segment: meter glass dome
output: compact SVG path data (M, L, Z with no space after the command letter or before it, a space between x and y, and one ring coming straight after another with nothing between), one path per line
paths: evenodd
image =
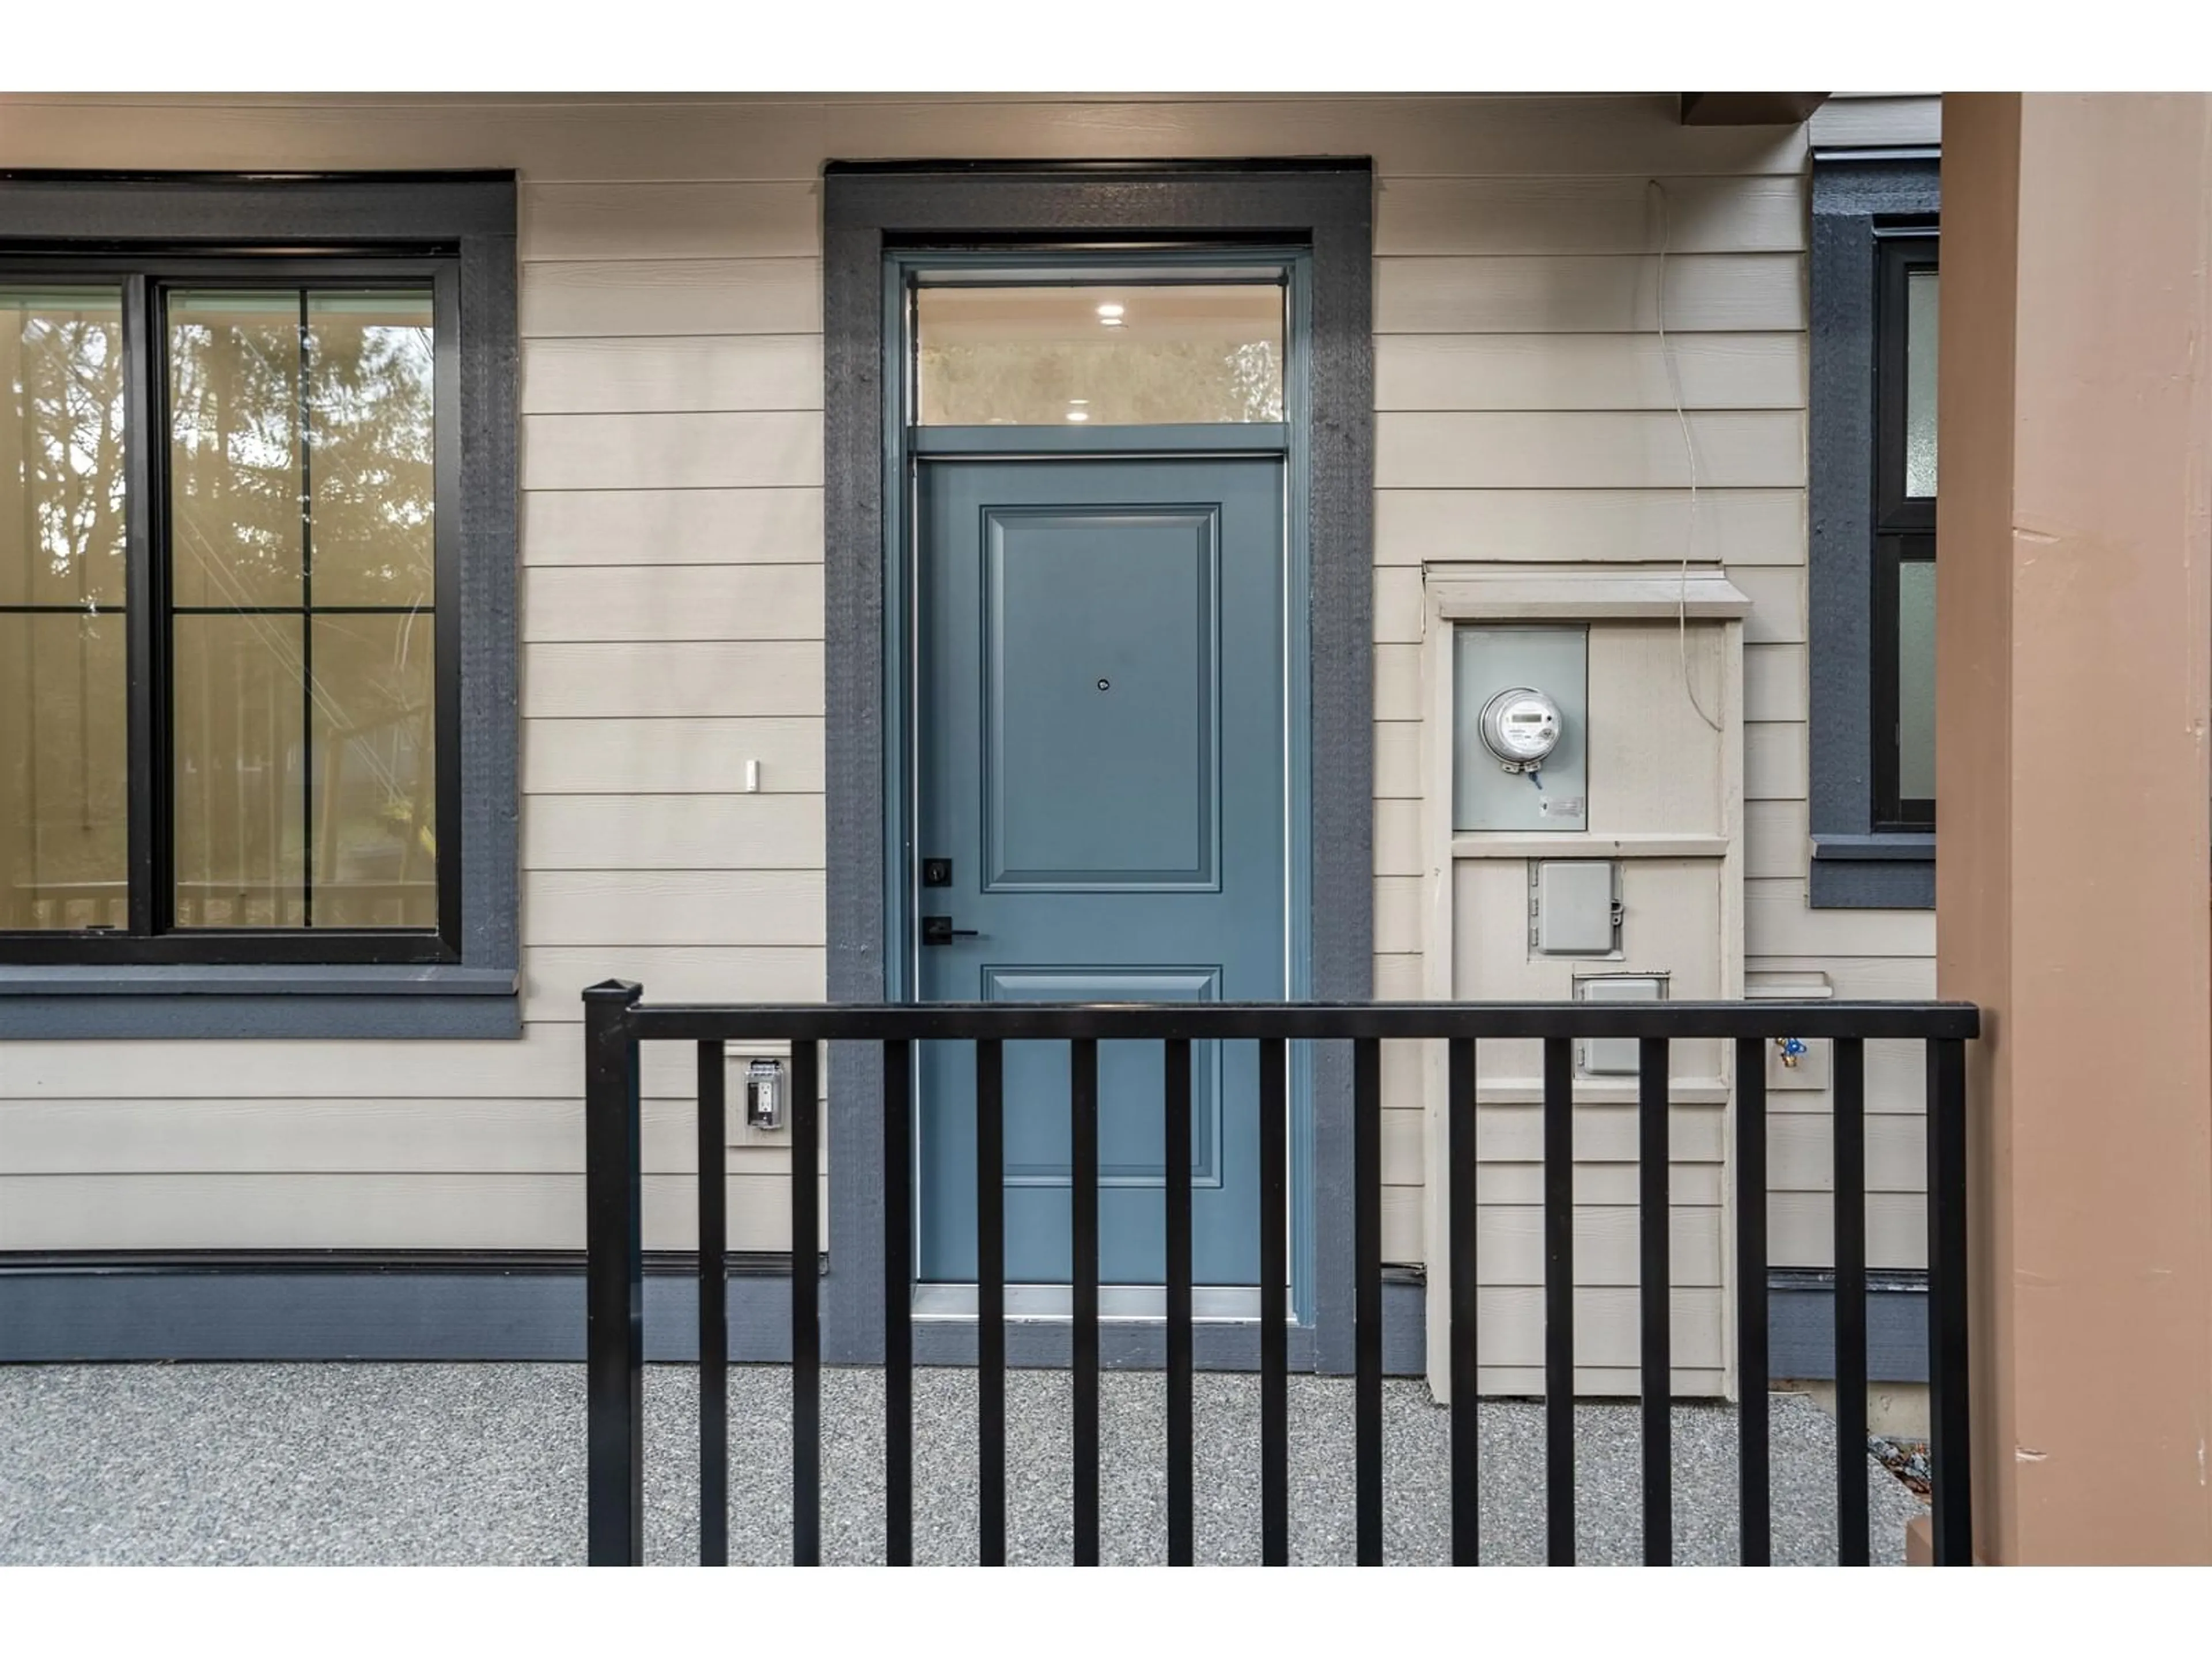
M1534 770L1558 745L1561 723L1559 708L1548 696L1532 688L1516 687L1499 692L1485 705L1480 724L1485 746L1510 770Z

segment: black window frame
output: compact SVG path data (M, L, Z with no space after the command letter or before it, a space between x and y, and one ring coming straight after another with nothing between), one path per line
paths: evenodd
M439 963L460 962L461 860L465 832L460 810L459 618L448 608L459 603L459 253L434 248L366 260L343 252L209 258L169 249L134 258L0 253L0 284L117 288L124 307L126 696L129 735L129 927L120 930L0 930L0 959L19 963L231 964ZM167 303L171 293L204 286L288 295L324 285L419 290L427 283L432 295L434 323L434 483L433 619L438 924L434 929L179 927L173 923L173 629L178 610L170 590Z
M1933 805L1898 799L1896 586L1899 563L1934 554L1934 501L1903 495L1904 269L1920 252L1934 254L1940 222L1939 159L1934 149L1815 152L1812 177L1809 241L1810 356L1808 609L1809 673L1808 812L1812 854L1808 901L1815 908L1933 908L1936 845Z
M1936 833L1936 803L1932 798L1905 798L1900 793L1902 709L1899 696L1900 645L1898 600L1901 565L1936 559L1936 497L1910 495L1905 488L1909 282L1915 272L1940 270L1938 228L1932 218L1913 216L1878 220L1874 227L1876 262L1873 543L1872 552L1870 730L1873 789L1872 826L1875 833Z
M131 748L130 929L0 932L0 1036L510 1036L520 1035L516 587L516 194L512 173L395 174L267 178L197 174L0 174L0 279L121 286L127 383L125 623ZM436 929L166 927L173 892L167 848L167 527L164 295L178 288L209 283L289 291L325 284L430 288L434 331L434 717L439 902Z

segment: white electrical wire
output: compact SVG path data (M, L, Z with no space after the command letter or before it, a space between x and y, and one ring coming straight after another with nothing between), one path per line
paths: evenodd
M1666 268L1671 235L1670 202L1664 185L1656 178L1646 180L1649 188L1656 193L1661 215L1656 300L1658 343L1688 469L1687 519L1680 561L1678 594L1678 652L1684 690L1692 707L1709 728L1717 733L1723 732L1723 723L1707 712L1698 695L1692 678L1686 647L1686 610L1688 571L1695 541L1699 501L1698 467L1673 347L1666 329Z

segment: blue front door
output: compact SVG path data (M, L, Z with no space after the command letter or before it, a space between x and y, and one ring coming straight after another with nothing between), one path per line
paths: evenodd
M952 939L917 949L922 1000L1267 1000L1286 994L1283 463L1275 458L927 460L920 468L916 851L923 860L950 860L949 884L915 886L921 918L949 918ZM1252 1044L1196 1044L1193 1057L1194 1269L1199 1283L1249 1285L1258 1279L1257 1061ZM1006 1277L1011 1283L1066 1283L1071 1269L1067 1058L1065 1043L1011 1043L1005 1052ZM1108 1042L1099 1053L1101 1277L1109 1284L1159 1284L1164 1266L1161 1045ZM919 1067L920 1277L961 1283L975 1278L974 1064L966 1044L925 1044Z

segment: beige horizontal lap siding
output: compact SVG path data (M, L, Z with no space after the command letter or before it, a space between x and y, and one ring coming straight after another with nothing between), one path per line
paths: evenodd
M565 105L435 100L370 102L28 100L0 106L0 165L227 167L361 169L510 166L520 170L523 1038L516 1043L17 1044L0 1055L0 1248L573 1248L581 1243L580 987L613 974L641 980L654 997L814 1000L824 994L822 338L818 185L824 115L819 104ZM696 1203L692 1054L672 1048L646 1054L647 1246L687 1245ZM788 1243L787 1146L736 1124L729 1134L732 1243L774 1249ZM765 167L774 182L694 182L733 166Z
M1498 179L1472 165L1463 179L1382 179L1377 218L1376 312L1377 992L1421 995L1416 958L1389 955L1393 907L1431 877L1418 831L1419 787L1392 769L1419 772L1424 563L1723 561L1754 603L1747 665L1748 712L1802 734L1802 620L1806 385L1802 148L1794 138L1746 152L1721 174L1688 164L1696 141L1653 109L1639 150L1599 177ZM1478 1254L1486 1314L1482 1387L1495 1392L1540 1390L1542 1266L1536 1240L1542 1155L1533 1107L1485 1111ZM1633 1110L1586 1108L1577 1115L1577 1245L1578 1383L1590 1392L1636 1390ZM1673 1140L1675 1387L1686 1393L1717 1393L1724 1377L1724 1118L1719 1107L1682 1107ZM1420 1103L1416 1066L1385 1055L1385 1104L1410 1118Z
M527 1245L580 1242L578 988L611 972L641 979L653 995L812 999L824 990L819 172L827 158L1371 155L1377 167L1376 994L1418 997L1419 850L1407 826L1421 791L1419 564L1432 558L1712 559L1783 574L1756 601L1776 616L1750 714L1752 794L1784 814L1803 796L1802 674L1802 647L1780 621L1804 552L1802 133L1680 126L1669 95L1466 98L1105 98L13 97L0 100L0 167L342 171L514 167L520 177L524 1037L515 1043L32 1043L0 1046L0 1204L12 1243L61 1245L111 1212L145 1245ZM672 1049L645 1057L653 1239L678 1241L690 1213L684 1123L691 1056ZM1419 1259L1419 1127L1393 1067L1385 1247L1395 1260ZM774 1249L785 1222L773 1143L732 1151L732 1242ZM1503 1387L1540 1363L1539 1304L1526 1284L1491 1284L1485 1359ZM1577 1304L1588 1382L1634 1364L1634 1292L1594 1279ZM1689 1282L1678 1293L1678 1356L1690 1386L1723 1364L1717 1292ZM1666 322L1701 465L1694 514L1658 337L1657 173L1667 190ZM1497 1261L1510 1273L1531 1162L1502 1164ZM1776 880L1794 870L1754 845Z
M1940 145L1942 127L1942 94L1935 93L1833 93L1814 113L1807 125L1813 144L1819 148L1899 148Z

